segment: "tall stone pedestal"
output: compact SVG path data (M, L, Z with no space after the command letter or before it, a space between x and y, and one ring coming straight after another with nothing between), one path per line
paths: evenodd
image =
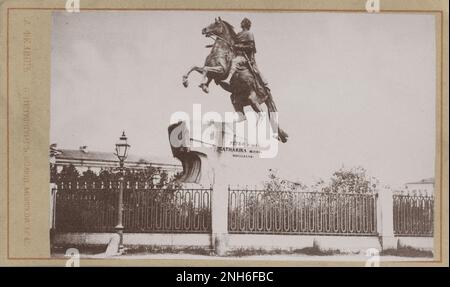
M224 123L211 123L205 129L211 132L211 136L203 134L202 138L196 138L191 135L184 121L169 126L169 137L173 155L181 161L183 168L183 173L180 180L186 186L212 187L211 204L212 226L212 245L217 255L222 256L227 253L228 231L228 186L245 185L257 185L267 178L268 160L260 158L260 149L255 145L250 145L237 141L235 135L227 130Z

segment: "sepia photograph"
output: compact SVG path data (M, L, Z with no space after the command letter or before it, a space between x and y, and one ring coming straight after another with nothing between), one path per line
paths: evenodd
M50 253L53 258L65 258L75 254L82 258L123 259L156 259L355 262L374 266L381 262L432 261L435 257L436 135L437 54L436 15L423 13L285 12L222 11L83 11L79 12L51 11L50 137L49 142Z

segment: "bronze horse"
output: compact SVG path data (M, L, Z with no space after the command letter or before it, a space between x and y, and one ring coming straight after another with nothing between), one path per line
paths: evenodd
M278 139L283 143L287 141L288 135L277 125L276 121L273 117L277 111L276 107L271 95L270 91L266 90L259 82L258 76L247 61L246 66L238 68L231 79L229 84L221 81L226 79L230 70L231 62L235 55L233 46L236 38L236 33L231 25L219 18L214 22L202 30L202 34L208 37L216 37L210 53L207 57L203 67L193 66L183 77L183 85L188 88L188 77L191 72L196 71L203 75L203 81L199 86L205 93L209 92L208 86L212 80L227 91L231 92L231 100L235 110L245 120L244 107L250 105L254 111L259 114L263 111L260 104L265 103L267 107L271 125L273 130L278 132Z

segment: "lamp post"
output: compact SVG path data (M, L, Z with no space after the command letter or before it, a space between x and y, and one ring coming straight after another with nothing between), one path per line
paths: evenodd
M118 254L122 254L124 250L123 241L123 228L124 230L123 221L123 196L124 174L124 162L127 157L128 150L130 146L127 142L127 138L124 131L123 131L122 135L119 140L116 144L115 150L115 154L119 160L119 185L118 208L118 213L117 224L115 228L116 231L119 236L119 241Z

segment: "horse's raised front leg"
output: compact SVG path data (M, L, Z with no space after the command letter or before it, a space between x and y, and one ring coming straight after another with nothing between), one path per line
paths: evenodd
M219 66L214 66L212 67L206 66L202 68L203 70L203 74L202 72L203 78L203 79L200 85L199 86L205 93L209 93L209 85L212 80L212 77L207 77L208 73L209 72L219 74L223 72L224 71L223 67Z
M201 74L206 74L206 72L202 67L194 66L184 75L183 74L182 82L184 86L184 87L188 87L188 78L190 73L194 71L196 71Z
M212 78L207 78L206 82L203 82L198 86L204 91L202 92L209 93L209 85L212 80ZM206 77L206 72L205 74L205 79Z

